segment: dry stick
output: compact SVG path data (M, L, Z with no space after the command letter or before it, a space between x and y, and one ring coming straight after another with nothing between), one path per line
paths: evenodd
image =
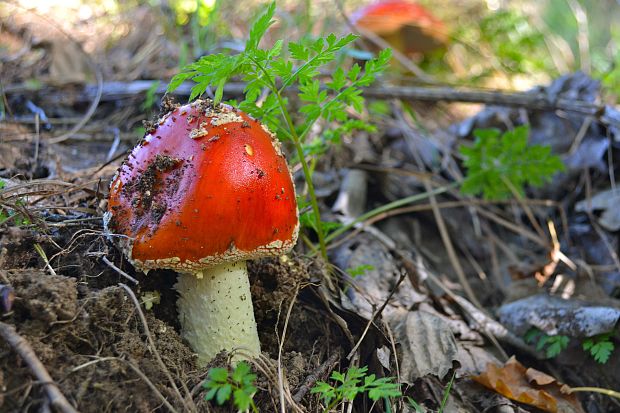
M506 360L509 358L497 341L497 337L505 342L536 358L540 358L540 354L533 351L531 347L524 343L522 339L515 335L500 323L491 317L461 296L455 294L446 287L440 279L433 274L429 272L428 277L434 282L476 322Z
M331 370L332 366L337 362L340 357L340 353L336 351L323 363L314 370L311 374L307 376L305 381L299 388L293 397L293 400L298 403L301 401L314 385L327 371L327 370Z
M109 260L108 260L106 256L103 256L102 259L108 266L114 270L120 275L137 285L139 284L139 281L134 278L119 268L113 263Z
M72 369L72 372L75 372L89 366L97 364L101 362L110 361L116 361L126 363L149 387L169 410L173 413L177 413L177 410L171 405L157 388L152 382L139 368L139 367L130 361L120 357L111 356L113 357L101 357L90 361L83 364Z
M562 98L552 99L543 92L526 92L498 90L444 87L401 86L376 86L363 89L365 97L386 99L392 98L426 102L436 102L440 101L449 102L478 103L492 105L512 107L523 107L531 110L550 111L560 110L573 113L593 116L596 120L605 124L620 127L620 121L605 113L609 106L577 100ZM101 97L101 101L110 101L134 96L145 92L151 88L154 82L161 81L142 80L130 82L104 82ZM224 88L224 92L228 95L242 95L246 85L239 82L230 82ZM76 99L91 100L97 95L97 85L86 85L82 94ZM29 91L28 86L23 84L5 86L5 94L22 94ZM189 96L193 83L188 81L179 86L172 94L179 96ZM155 93L162 94L166 92L166 85L161 85ZM61 98L65 95L59 91L53 98Z
M477 212L482 215L499 225L504 227L509 230L515 233L523 236L533 242L544 248L548 248L548 244L542 239L538 236L532 232L525 229L520 226L513 223L491 212L481 208L477 208Z
M541 243L540 239L532 234L494 214L494 213L481 209L480 205L495 203L499 204L509 202L507 201L488 201L482 200L470 199L463 201L448 201L440 202L436 205L441 209L471 206L475 207L478 212L482 211L488 218L493 220L500 225L527 237L537 243ZM328 249L332 249L346 241L375 223L393 216L415 212L432 210L432 206L427 204L416 205L393 209L373 216L362 222L362 224L345 236L337 240L330 243ZM562 218L563 228L566 228L565 224L565 215L561 206L553 201L529 199L525 201L534 205L553 206L557 208Z
M467 297L479 308L483 308L470 285L456 252L444 219L435 196L429 179L423 179L423 184L426 191L429 195L429 200L439 233L453 268ZM413 133L400 108L395 111L402 126L400 129L403 131L410 150L414 157L419 169L423 171L424 163L419 153L414 146L411 140Z
M299 285L297 285L294 293L291 299L291 302L288 308L282 333L282 336L279 341L277 365L277 374L279 391L280 399L280 407L282 413L286 413L283 379L282 362L281 364L282 356L282 352L286 336L288 325L290 318L291 312L299 291ZM276 328L276 335L277 333L277 326Z
M136 308L144 329L145 334L149 343L152 352L179 399L187 411L196 411L196 408L193 404L193 400L189 396L189 406L187 405L187 401L181 394L169 370L161 358L153 340L146 318L134 293L126 284L120 283L118 284L125 290L132 300ZM186 387L185 389L188 395L190 394L188 389Z
M258 358L251 359L252 355L247 355L248 358L256 368L259 371L269 380L273 381L277 381L277 370L274 374L272 367L273 363L271 359L268 358L261 354ZM286 399L293 410L298 413L302 413L305 411L297 405L294 401L290 392L290 389L287 383L283 386ZM278 404L275 401L273 397L271 397L274 407Z
M0 335L26 363L34 375L42 384L49 400L51 404L63 413L79 413L68 401L58 388L58 386L54 381L43 364L38 358L27 340L18 334L16 330L12 325L0 321Z
M524 201L524 197L521 195L516 187L509 179L504 176L501 176L502 181L509 189L515 198L517 202L521 207L525 213L533 227L539 236L542 241L549 245L549 240L546 233L545 233L528 204Z
M435 196L431 195L429 199L439 232L447 252L450 260L458 278L462 285L464 291L467 295L470 301L475 304L479 308L483 308L483 307L477 298L467 278L457 255L446 225L440 210ZM425 187L427 191L431 191L432 189L428 181L424 181Z
M400 285L404 280L407 276L406 271L402 271L400 277L395 285L392 289L382 305L377 311L375 311L369 320L362 334L352 349L346 357L349 360L351 360L357 350L358 349L374 321L383 311Z
M395 365L396 375L396 379L397 383L403 383L402 379L401 381L400 367L398 359L398 354L396 346L396 341L394 336L392 330L387 322L384 322L384 325L387 332L389 338ZM404 411L403 407L404 403L403 398L398 398L397 401L398 405L398 409L395 411Z

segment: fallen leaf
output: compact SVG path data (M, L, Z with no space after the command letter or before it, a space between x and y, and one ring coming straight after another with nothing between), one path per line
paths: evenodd
M583 409L574 395L569 395L562 392L562 384L549 375L534 369L525 367L513 356L502 366L495 364L489 363L485 372L477 376L472 376L473 380L494 391L512 400L536 407L546 412L554 413L558 412L569 413L583 413Z
M395 335L396 340L401 346L400 374L403 381L411 384L417 379L430 374L443 379L453 367L453 361L457 361L457 344L448 322L438 315L423 311L408 311L404 309L399 309L386 318Z

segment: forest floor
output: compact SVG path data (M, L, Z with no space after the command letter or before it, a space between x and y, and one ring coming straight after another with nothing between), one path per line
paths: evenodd
M375 403L366 394L337 407L343 411L413 411L412 399L425 411L538 412L620 412L620 401L598 392L570 393L570 388L589 387L620 391L620 333L620 261L617 254L620 223L615 186L620 117L613 107L601 105L599 83L580 72L541 86L517 104L497 94L497 105L460 105L458 90L435 103L417 101L425 89L410 89L411 96L395 98L383 85L367 90L388 109L376 114L377 132L359 132L346 136L317 162L314 180L325 221L347 223L371 209L418 194L422 200L385 210L329 242L329 265L312 256L302 241L288 256L249 263L252 297L264 356L250 363L257 376L255 402L261 411L323 412L325 401L309 390L318 382L356 366L368 366L368 374L393 378L405 396ZM153 119L167 79L175 73L177 60L172 43L160 35L158 21L147 8L140 8L112 23L119 28L131 21L145 30L129 32L104 47L93 40L94 32L109 40L114 36L87 22L73 31L43 16L15 8L15 15L0 22L1 87L4 117L0 125L0 338L0 412L51 411L50 388L57 388L70 404L81 412L236 411L232 405L206 402L203 384L211 366L227 367L226 354L202 368L181 336L176 307L175 272L163 270L137 272L104 233L102 221L110 179L141 135L142 120ZM565 171L540 188L528 190L523 198L497 202L466 196L450 185L462 176L462 160L456 151L461 142L471 142L476 128L506 129L529 123L531 144L549 145L564 161ZM239 98L240 86L234 83L226 89L227 98ZM303 175L293 167L299 194L303 192ZM37 365L18 351L30 348ZM175 99L187 100L187 89L181 87ZM36 375L47 370L54 385ZM440 194L428 195L436 188L448 188ZM62 403L53 405L59 411L69 411Z

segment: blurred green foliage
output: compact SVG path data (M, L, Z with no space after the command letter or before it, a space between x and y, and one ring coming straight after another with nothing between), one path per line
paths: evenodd
M496 11L483 17L479 23L480 35L480 40L489 44L495 56L501 63L503 68L512 73L525 74L534 71L554 72L548 57L543 34L532 26L526 15L510 9Z
M555 173L565 168L559 156L551 154L550 146L534 145L528 145L529 126L521 126L502 134L499 129L478 129L474 131L475 141L472 147L462 146L458 149L464 158L464 162L467 172L461 188L463 193L475 195L481 193L485 199L495 200L509 198L516 195L523 196L525 185L540 186L551 179Z

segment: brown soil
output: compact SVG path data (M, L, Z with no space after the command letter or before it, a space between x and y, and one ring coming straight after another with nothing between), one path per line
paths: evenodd
M142 308L158 353L180 391L190 390L200 410L207 410L200 384L208 368L199 368L191 351L178 334L175 304L176 294L172 287L175 281L174 273L167 271L152 271L147 276L133 271L100 235L73 246L72 250L63 252L64 274L52 275L32 246L38 242L50 257L60 245L66 245L68 232L61 232L53 236L43 236L37 231L11 228L2 235L2 267L9 269L0 271L0 282L13 286L16 295L11 312L3 315L0 321L14 325L20 335L27 340L70 402L83 412L150 412L161 408L162 402L153 387L181 412L184 408L165 371L149 347L147 337L136 308L128 294L118 283L127 281L103 263L93 251L108 247L116 263L141 283L134 290L138 299L146 291L160 291L162 301L149 311ZM260 392L255 399L263 411L272 411L279 396L273 375L279 347L278 331L281 336L292 300L296 300L290 312L282 358L287 381L291 392L300 386L311 371L317 367L329 352L337 350L341 341L327 317L317 315L323 313L322 306L308 286L313 269L307 261L288 260L265 260L250 264L253 297L264 353L272 370L263 371L259 369L258 388L268 392ZM0 402L0 412L32 412L41 410L47 401L41 387L34 379L28 367L5 343L0 342L0 387L5 393ZM226 366L226 358L222 357L215 365Z

